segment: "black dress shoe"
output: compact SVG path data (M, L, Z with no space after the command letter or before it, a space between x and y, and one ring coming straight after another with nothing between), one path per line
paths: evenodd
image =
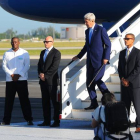
M10 125L10 123L7 123L3 121L3 122L0 123L0 125Z
M91 105L88 107L83 109L87 110L96 109L98 106L98 104L94 106L92 105Z
M87 110L94 109L94 107L93 106L89 106L89 107L83 109Z
M50 123L43 122L43 123L37 125L40 126L50 126Z
M59 127L60 125L61 124L55 122L49 127Z
M27 121L27 125L34 125L32 121Z

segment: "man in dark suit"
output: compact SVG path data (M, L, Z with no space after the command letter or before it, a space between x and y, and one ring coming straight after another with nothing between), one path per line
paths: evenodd
M91 104L89 107L85 108L86 110L91 109L95 109L98 105L96 97L97 99L97 97L95 89L96 84L97 85L102 93L103 94L107 92L109 92L104 82L101 80L104 74L105 68L105 66L108 62L110 58L111 43L110 42L109 38L105 29L95 23L95 15L92 13L88 13L84 16L85 24L88 28L85 32L86 36L86 40L85 44L83 48L79 54L72 59L75 60L82 58L87 51L87 78L86 83L88 92L91 100ZM104 65L97 77L95 79L90 87L90 89L88 86L103 64L105 64Z
M42 99L43 113L44 119L43 123L37 125L40 126L45 126L58 127L60 122L59 117L59 112L60 114L59 107L59 102L57 102L57 94L58 76L58 69L61 57L61 53L56 49L53 46L53 42L54 42L52 37L50 36L46 37L46 38L44 42L46 50L41 51L40 58L38 64L38 74L40 78L39 84L40 84L41 91L42 95ZM53 120L54 118L54 123L51 125L50 126L51 120L51 106L50 102L51 100L54 108L54 115Z
M127 47L127 48L121 51L119 57L118 69L119 75L121 82L121 100L125 102L126 107L128 111L128 114L130 114L130 110L131 102L132 101L135 108L137 117L136 122L136 133L140 133L140 108L139 110L140 104L140 100L139 102L140 96L140 50L134 47L133 44L135 40L135 36L134 35L130 33L131 34L127 34L124 39L125 43L125 44Z

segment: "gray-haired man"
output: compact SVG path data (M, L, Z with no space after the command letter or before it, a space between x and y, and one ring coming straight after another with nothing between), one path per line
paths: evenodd
M104 28L100 26L95 23L95 15L92 13L87 13L84 17L85 25L86 25L88 29L85 32L86 36L86 40L85 44L83 48L79 54L72 59L74 60L81 59L86 52L87 52L87 79L86 83L89 94L91 100L91 104L89 107L85 108L86 110L91 109L95 109L98 105L96 98L97 98L95 87L97 85L102 93L103 94L107 92L109 92L104 82L101 80L104 74L105 68L105 66L108 62L110 58L110 56L111 44L105 28ZM97 77L95 79L90 87L90 89L88 86L103 64L105 64L104 65Z

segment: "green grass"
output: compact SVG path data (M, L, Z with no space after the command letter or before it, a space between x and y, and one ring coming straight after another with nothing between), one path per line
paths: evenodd
M54 47L82 47L84 44L84 42L54 42ZM33 48L40 47L44 47L44 46L43 42L21 42L20 45L21 48ZM11 48L10 42L0 42L0 48Z
M57 42L53 44L55 45L53 46L58 47L82 47L84 44L84 42ZM35 43L31 42L21 42L20 47L23 48L33 48L40 47L44 47L43 41L42 43L40 42L33 42ZM80 49L69 49L67 50L60 50L61 54L64 55L75 55L79 53ZM10 42L0 42L0 48L11 48ZM29 54L32 55L39 55L41 51L42 50L28 50ZM0 50L0 55L3 55L6 50Z
M5 50L0 50L0 56L4 56L3 55L5 52Z
M60 50L62 56L63 55L77 55L80 51L82 49L73 49L75 50L69 49L71 50Z
M60 50L62 56L63 55L77 55L80 51L82 49L73 49L75 50L71 49L66 49L68 50ZM32 55L40 55L41 50L28 50L29 54ZM6 50L0 50L0 56L4 56L2 55L4 54Z

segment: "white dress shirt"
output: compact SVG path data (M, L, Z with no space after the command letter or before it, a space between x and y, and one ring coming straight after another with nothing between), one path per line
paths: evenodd
M52 50L53 46L52 46L48 49L48 53Z
M11 75L14 74L19 74L20 76L19 80L27 80L28 78L28 71L30 67L30 60L29 55L27 51L21 48L19 48L16 52L11 49L5 52L5 54L3 56L3 60L2 67L6 74L6 81L13 81Z

